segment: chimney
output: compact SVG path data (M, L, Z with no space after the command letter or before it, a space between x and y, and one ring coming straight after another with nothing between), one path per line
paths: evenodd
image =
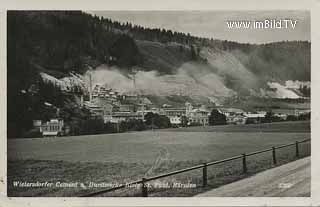
M92 75L90 70L89 77L89 101L92 102Z
M83 95L81 95L80 100L80 106L83 107L84 105L84 100Z

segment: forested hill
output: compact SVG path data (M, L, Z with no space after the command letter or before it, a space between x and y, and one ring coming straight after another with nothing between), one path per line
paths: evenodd
M27 65L38 65L42 68L51 71L56 76L62 76L67 74L71 71L82 73L90 66L94 68L103 63L114 64L125 70L134 65L140 65L142 70L158 70L160 74L171 73L182 64L189 61L201 61L202 59L197 57L202 47L209 47L232 53L244 66L257 75L267 75L283 79L310 80L310 43L297 41L291 42L281 42L261 45L247 44L203 38L165 29L146 28L128 23L123 23L95 16L79 11L25 11L8 11L8 25L8 66L9 75L20 76L26 72ZM149 55L160 55L159 60ZM174 45L167 45L174 42L178 44ZM112 55L115 59L109 59ZM22 62L23 67L19 66Z

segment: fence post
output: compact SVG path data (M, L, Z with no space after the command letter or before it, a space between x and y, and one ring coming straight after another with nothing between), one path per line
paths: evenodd
M203 184L202 182L204 188L205 187L207 186L207 163L204 163L203 166Z
M244 174L247 173L247 167L246 158L246 154L245 153L241 154L243 155L243 160L242 158L243 166L243 172Z
M297 140L295 144L296 148L296 157L299 158L299 144L298 146L299 142Z
M141 188L142 190L142 197L148 197L148 189L146 183L146 179L144 178L142 178Z
M275 147L272 147L272 152L273 160L273 164L276 165L277 163L276 156L276 152Z

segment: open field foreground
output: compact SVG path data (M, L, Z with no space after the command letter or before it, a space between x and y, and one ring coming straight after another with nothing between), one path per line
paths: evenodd
M308 158L301 159L257 174L249 178L243 179L239 181L202 193L196 196L203 197L244 197L248 196L261 197L280 197L284 196L293 197L309 197L311 192L311 164L310 157L306 157Z
M264 132L250 130L250 132L188 132L152 131L86 136L31 139L8 139L8 196L78 196L84 193L92 192L110 187L103 185L89 185L93 184L111 184L124 183L139 179L173 171L210 161L219 160L241 154L299 141L310 138L310 132L307 126L302 133L304 127L292 125L295 129L300 127L300 133ZM202 173L201 169L161 179L151 183L156 186L150 190L150 196L191 196L234 181L263 170L273 167L271 152L267 152L247 158L248 174L242 175L242 159L208 167L208 186L204 189L201 183ZM296 159L294 146L277 150L278 165L291 161ZM12 184L16 181L27 182L52 182L54 185L50 187L16 187ZM141 190L130 188L100 196L141 196ZM166 183L192 184L192 188L181 188L167 189ZM310 143L302 143L300 147L301 156L310 155ZM55 186L56 182L79 182L75 187L67 187Z
M249 152L310 138L310 131L306 122L300 122L298 123L281 123L281 128L278 127L279 123L262 125L258 128L254 128L246 125L240 126L226 126L222 132L206 131L200 133L199 128L190 127L185 130L190 130L195 129L195 132L173 131L151 131L114 134L92 135L70 137L22 139L8 139L8 160L25 159L54 160L60 160L74 162L135 162L152 163L157 159L173 160L178 161L203 160L217 160L247 152ZM269 129L282 129L282 131L266 133L259 131L264 128ZM300 133L283 133L290 130L288 128L295 129L299 129ZM242 132L233 133L232 129L244 127ZM210 127L214 130L220 127Z

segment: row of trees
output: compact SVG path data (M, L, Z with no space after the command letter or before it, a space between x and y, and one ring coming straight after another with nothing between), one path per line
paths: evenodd
M288 115L285 120L277 116L271 111L267 112L262 122L269 123L273 122L288 121L295 121L310 120L311 118L311 113L305 113L297 115Z
M267 123L285 121L293 121L310 120L311 118L311 112L297 115L289 115L285 118L287 119L279 118L281 117L275 115L272 111L268 111L265 116L265 117L259 119L258 122L263 123ZM221 113L216 109L213 109L209 117L209 125L225 125L227 124L227 120L225 115ZM247 120L247 124L252 122L248 121Z
M307 86L301 86L300 85L299 90L303 95L303 96L308 97L312 96L311 95L311 88Z
M83 135L92 134L115 133L119 133L129 131L140 131L148 129L154 129L167 128L171 127L170 121L168 117L149 112L145 116L145 121L140 120L136 119L129 119L125 121L122 121L118 123L104 123L103 119L99 118L90 118L83 120L79 120L79 122L69 122L68 125L70 125L70 135Z

